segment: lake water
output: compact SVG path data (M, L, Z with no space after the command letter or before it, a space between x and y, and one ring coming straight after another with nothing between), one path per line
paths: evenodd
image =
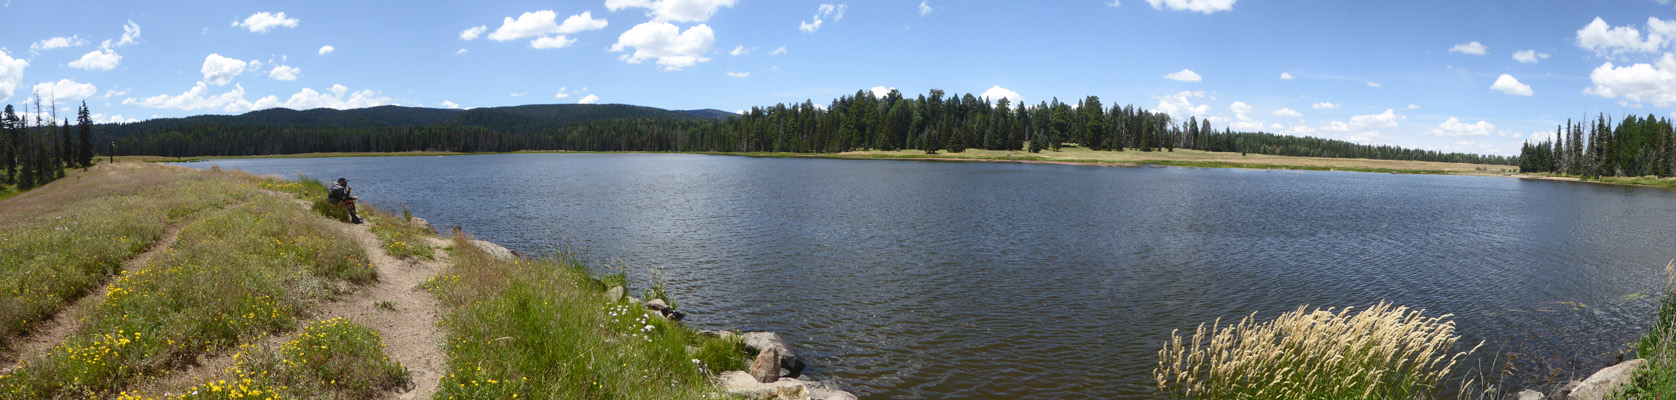
M220 160L195 163L291 177L301 172L324 180L347 176L363 200L381 204L402 203L437 226L460 225L471 234L527 254L549 253L562 245L583 253L601 270L623 269L638 283L664 279L696 328L780 332L804 357L814 378L835 381L866 398L1155 398L1151 373L1159 348L1174 329L1188 330L1217 318L1270 317L1303 305L1360 308L1384 300L1427 310L1430 315L1453 314L1464 343L1486 342L1484 353L1516 354L1509 387L1550 387L1616 362L1649 323L1664 284L1663 268L1676 254L1676 193L1671 190L1484 177L1174 168L1117 168L1053 165L754 158L671 154L523 154L477 156ZM1501 368L1484 365L1485 375L1501 375Z

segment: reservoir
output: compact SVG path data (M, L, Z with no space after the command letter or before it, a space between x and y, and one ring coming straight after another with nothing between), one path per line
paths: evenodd
M189 163L295 178L299 172L324 181L346 176L362 200L380 206L404 205L438 227L459 226L472 235L535 256L564 249L580 254L598 272L625 272L638 287L663 281L695 328L779 332L806 359L809 375L847 387L863 398L1153 398L1156 354L1173 330L1191 331L1200 323L1253 315L1266 319L1301 306L1363 308L1383 300L1453 317L1464 348L1483 340L1484 348L1460 369L1495 377L1512 389L1553 387L1619 361L1649 325L1666 286L1665 267L1676 254L1676 190L1489 177L1179 168L1117 168L1063 165L759 158L678 154L508 154L437 157L242 159Z

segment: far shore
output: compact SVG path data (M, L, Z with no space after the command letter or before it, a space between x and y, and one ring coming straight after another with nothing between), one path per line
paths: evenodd
M1676 189L1676 178L1638 177L1609 177L1598 179L1585 179L1573 176L1519 173L1517 166L1505 165L1369 159L1286 156L1178 149L1173 151L1095 151L1079 147L1067 147L1057 151L1028 152L969 149L960 153L941 152L930 154L915 150L889 151L870 150L835 153L729 152L707 152L690 154L785 158L808 158L961 162L992 162L1127 167L1160 166L1173 167L1364 172L1371 173L1479 176L1669 188ZM495 154L598 153L603 154L626 153L644 153L665 154L660 152L515 151L506 153L486 152L417 152L309 153L275 155L174 157L158 156L117 156L118 161L171 162L185 162L218 159L444 156Z

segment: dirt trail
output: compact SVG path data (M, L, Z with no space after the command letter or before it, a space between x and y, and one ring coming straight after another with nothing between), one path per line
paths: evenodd
M434 394L446 361L446 356L442 349L444 334L439 325L442 312L434 297L417 287L447 267L447 253L437 250L437 260L402 260L387 255L367 225L341 224L344 233L358 242L366 251L378 272L378 281L321 307L315 320L323 320L341 317L379 331L385 343L385 352L412 372L413 390L390 394L388 398L411 399L429 399ZM449 243L434 239L432 245L439 249ZM379 303L388 301L394 310L378 307ZM368 221L373 225L383 221Z

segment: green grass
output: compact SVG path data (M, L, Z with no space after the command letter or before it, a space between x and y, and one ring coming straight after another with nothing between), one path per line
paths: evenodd
M1454 172L1443 170L1330 166L1291 165L1184 160L1153 160L1147 159L1127 160L1066 158L1055 158L1031 155L1010 156L949 154L941 153L932 155L916 154L824 154L769 152L746 152L744 153L699 153L713 155L729 155L771 158L804 158L811 157L841 159L903 159L933 161L945 160L958 162L967 161L1010 161L1050 162L1121 166L1148 165L1206 168L1273 169L1286 170L1337 171L1404 174L1450 174Z
M359 209L370 229L378 238L381 246L390 256L405 259L415 258L426 260L434 260L435 249L426 238L435 237L436 233L429 228L415 224L410 213L404 211L401 217L376 207L366 206Z
M256 190L235 175L133 164L100 166L0 202L0 277L0 336L0 346L11 346L4 339L27 331L109 279L120 270L124 261L148 249L160 239L171 225L177 225L203 211L219 209L257 195Z
M1614 398L1631 399L1669 398L1669 394L1676 393L1676 296L1671 295L1676 293L1676 261L1666 266L1666 273L1668 277L1665 297L1649 331L1637 342L1635 347L1637 358L1648 360L1637 372L1632 382L1620 391Z
M342 292L345 282L369 282L377 277L362 250L322 219L314 217L286 199L262 195L243 204L187 223L175 244L136 270L125 273L89 308L80 330L39 359L0 379L0 396L15 398L77 398L114 396L146 375L184 368L201 355L214 351L229 349L265 336L290 331L313 305Z
M626 303L607 303L601 294L604 285L589 277L584 267L570 259L504 261L492 259L464 241L465 235L456 235L451 268L426 284L449 311L442 322L446 333L447 369L439 385L438 399L563 398L598 399L621 398L696 399L721 397L708 376L713 373L744 368L747 354L738 342L705 337L682 325L647 315L642 307Z

